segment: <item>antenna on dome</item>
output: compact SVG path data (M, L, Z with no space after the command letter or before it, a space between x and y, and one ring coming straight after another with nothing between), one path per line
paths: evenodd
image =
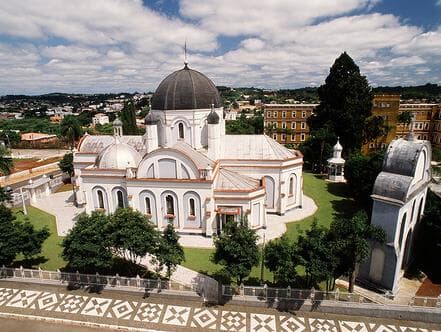
M185 38L184 49L184 65L186 69L188 66L187 51L187 41Z

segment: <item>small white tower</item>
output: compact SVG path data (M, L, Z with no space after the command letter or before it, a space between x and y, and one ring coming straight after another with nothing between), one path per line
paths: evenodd
M339 142L339 137L336 144L333 148L333 157L327 160L328 164L328 180L334 182L345 182L344 175L344 167L345 161L341 156L342 151L343 149L340 143Z
M121 137L123 134L123 124L121 120L117 117L113 122L112 124L113 126L113 132L114 136L119 137Z
M143 137L144 145L145 145L147 149L147 153L149 153L157 149L158 147L158 133L157 124L159 120L153 113L151 110L146 116L144 120L145 126L146 131Z
M208 131L208 157L213 160L217 160L220 156L220 142L221 130L220 119L219 115L215 111L212 103L211 111L207 117Z

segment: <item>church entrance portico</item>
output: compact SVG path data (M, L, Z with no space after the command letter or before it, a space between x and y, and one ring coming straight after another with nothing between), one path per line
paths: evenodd
M220 206L222 207L218 207L217 211L216 222L216 230L218 235L220 235L228 222L239 222L242 210L241 207L233 206Z

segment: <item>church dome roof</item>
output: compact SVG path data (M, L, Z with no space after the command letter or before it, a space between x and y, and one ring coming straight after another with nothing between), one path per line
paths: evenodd
M145 117L144 119L144 123L145 125L149 125L156 124L159 120L158 116L157 116L150 111Z
M121 120L117 117L113 122L113 124L112 122L113 126L122 126L123 124Z
M334 145L333 150L333 151L338 152L342 152L343 148L339 141L339 139L338 139L336 144Z
M119 141L116 137L115 143L111 144L103 150L100 153L97 158L96 164L98 168L107 169L119 169L136 168L141 160L142 159L140 155L134 148L127 144Z
M220 119L219 115L214 111L212 110L207 117L207 123L210 124L218 124L220 120Z
M157 110L177 110L200 109L208 109L213 103L215 108L221 107L221 101L219 93L213 82L205 75L195 70L189 68L186 64L183 69L174 72L166 77L159 85L152 98L152 109Z

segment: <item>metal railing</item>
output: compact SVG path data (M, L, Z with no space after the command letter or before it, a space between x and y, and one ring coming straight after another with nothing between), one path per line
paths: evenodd
M96 274L91 274L73 273L57 271L48 271L39 269L9 268L3 266L0 270L0 278L4 279L9 278L32 280L50 283L56 282L78 286L97 286L117 288L130 288L142 290L157 291L165 291L169 290L195 293L196 289L193 285L185 285L180 283L159 279L150 279L142 278L138 276L133 278L120 276L117 274L113 276Z
M441 295L436 298L430 297L388 297L379 295L374 298L363 295L364 294L343 292L338 289L329 292L312 289L311 290L303 289L293 289L289 287L285 288L276 288L265 286L230 286L222 285L222 296L238 300L256 301L260 302L281 301L322 301L367 304L395 305L400 306L427 307L441 309Z

